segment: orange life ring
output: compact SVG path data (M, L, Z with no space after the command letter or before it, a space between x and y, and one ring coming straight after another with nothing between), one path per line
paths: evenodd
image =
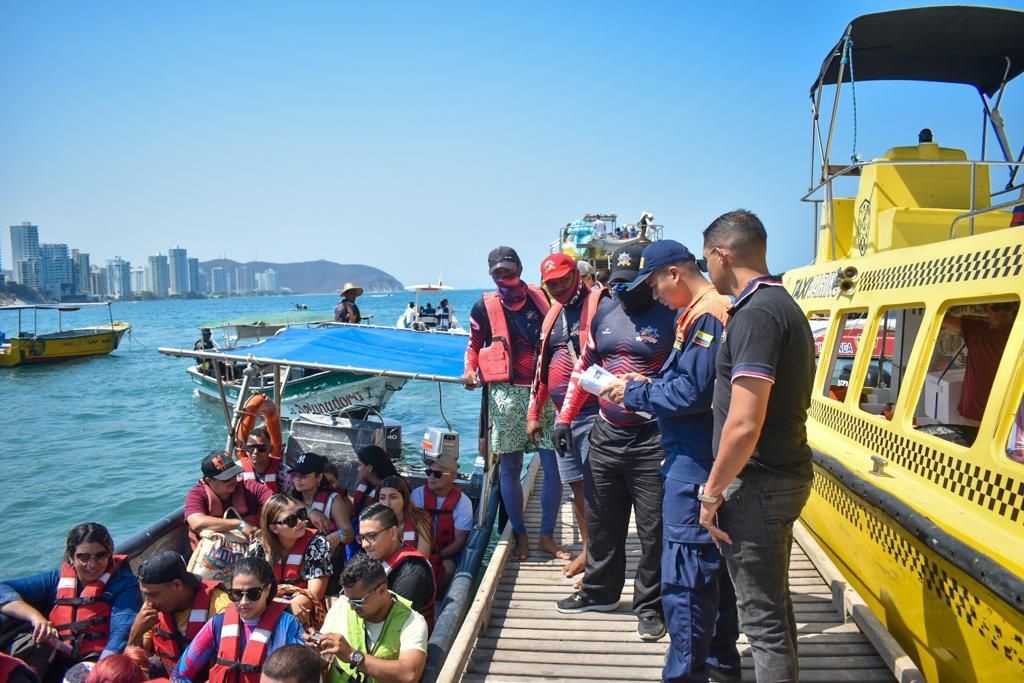
M261 415L264 419L264 424L269 434L272 448L271 456L281 458L282 448L281 423L278 409L273 400L263 394L254 394L246 403L243 409L243 415L237 426L235 433L235 443L243 448L250 433L255 426L258 419Z

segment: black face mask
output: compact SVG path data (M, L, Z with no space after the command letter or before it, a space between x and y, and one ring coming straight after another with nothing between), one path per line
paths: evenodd
M642 313L649 309L654 303L651 287L645 281L628 292L625 288L626 284L620 286L612 285L611 288L616 297L620 302L624 311L629 315Z

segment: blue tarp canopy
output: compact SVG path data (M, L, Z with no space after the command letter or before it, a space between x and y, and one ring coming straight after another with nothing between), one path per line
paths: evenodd
M189 349L160 348L160 352L169 355L237 361L252 361L262 365L282 365L372 375L389 376L447 382L462 382L463 360L469 337L463 334L420 332L406 329L352 325L339 325L321 328L290 327L271 337L256 343L224 351L196 351Z

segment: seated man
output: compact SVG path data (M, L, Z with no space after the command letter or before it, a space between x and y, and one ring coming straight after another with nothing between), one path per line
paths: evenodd
M446 584L454 574L458 557L465 545L474 522L472 501L455 485L455 477L458 470L458 457L451 453L434 458L426 458L427 470L426 485L412 490L412 502L433 515L434 537L434 546L439 553L444 566L442 585Z
M417 550L405 546L402 541L402 531L399 527L397 517L392 509L383 503L375 503L362 511L359 517L359 532L357 539L366 553L382 562L387 573L389 589L410 601L414 609L424 614L430 623L436 590L433 572L429 560Z
M187 647L209 619L225 610L230 603L230 598L217 582L202 580L197 576L188 572L185 561L180 554L171 550L163 550L151 556L139 567L138 574L141 593L145 601L130 630L128 644L142 648L152 655L153 668L159 670L159 676L169 676Z
M294 644L282 647L274 651L266 660L261 671L260 683L321 683L321 660L315 651L306 646Z
M989 397L997 370L1008 341L1019 306L1018 302L997 302L984 305L985 319L958 316L947 314L942 321L943 328L959 334L967 348L966 370L958 410L961 416L973 420L981 421Z
M423 617L413 610L405 599L388 590L385 571L381 562L365 554L359 554L347 565L342 575L343 599L337 601L327 614L318 648L322 654L333 655L327 677L327 683L344 683L364 680L419 681L426 665L427 627Z
M201 468L203 476L187 494L185 499L184 516L189 528L192 549L197 545L199 533L204 530L227 532L237 530L251 538L258 532L260 507L274 494L268 487L255 481L239 481L237 476L244 471L225 451L211 451L202 461ZM241 518L224 518L225 511L230 507L234 509Z

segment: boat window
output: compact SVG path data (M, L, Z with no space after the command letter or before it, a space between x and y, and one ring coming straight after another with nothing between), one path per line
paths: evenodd
M963 446L971 446L976 439L979 425L991 396L997 397L991 404L998 405L1007 392L994 390L994 381L1019 309L1019 299L1003 298L980 302L954 303L947 308L942 318L941 328L931 353L926 375L915 410L915 425L918 430Z
M815 344L815 360L816 368L822 352L824 343L828 336L829 329L831 322L831 315L829 311L821 311L819 312L812 312L808 314L809 325L811 329ZM815 380L817 387L820 380Z
M862 371L862 399L859 403L860 408L866 412L891 418L909 363L909 359L924 317L925 308L917 304L910 306L881 308L877 315L877 324L874 328L875 341L868 364Z
M825 375L826 379L822 386L822 392L826 397L841 401L845 401L857 354L868 318L866 310L844 312L839 319L839 331L828 354L821 350L820 357L830 359ZM816 338L816 349L818 344Z
M1022 396L1016 405L1018 406L1012 421L1006 442L1005 453L1010 459L1020 463L1024 463L1024 396Z

